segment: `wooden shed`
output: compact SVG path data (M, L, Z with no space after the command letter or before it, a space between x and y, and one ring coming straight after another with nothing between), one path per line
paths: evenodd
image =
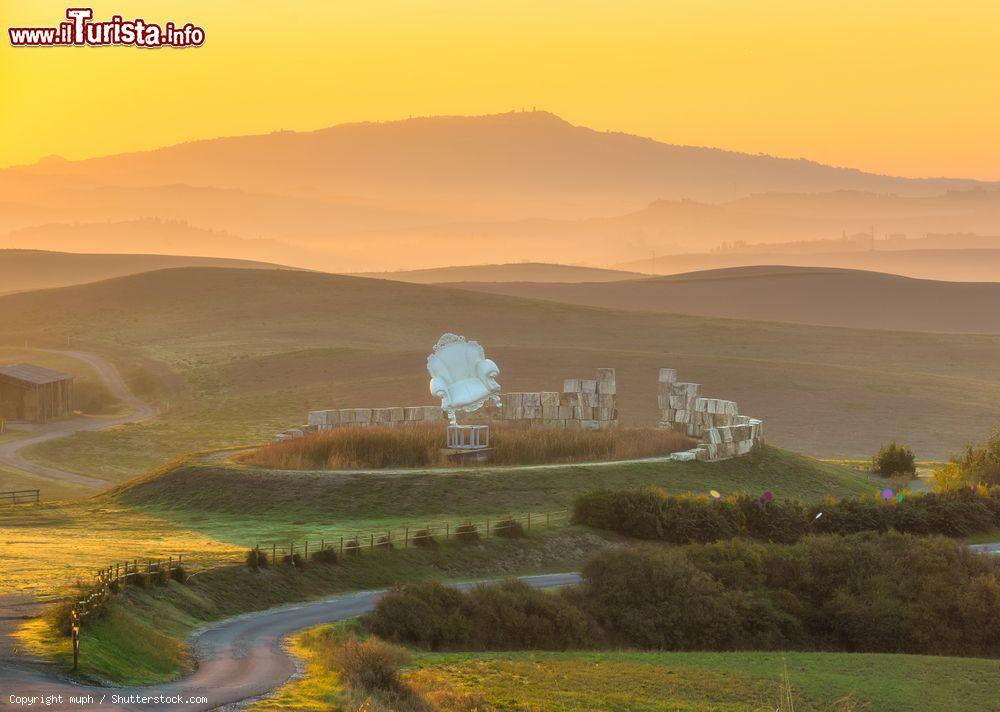
M52 419L68 415L72 412L72 401L74 376L26 363L0 366L0 418L11 421L25 421L39 423L44 423Z

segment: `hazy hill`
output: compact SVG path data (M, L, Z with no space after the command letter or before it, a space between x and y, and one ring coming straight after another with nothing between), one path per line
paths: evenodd
M136 461L137 452L164 456L260 437L301 421L308 408L429 404L425 358L442 331L454 331L479 340L500 366L505 390L558 389L563 378L585 376L601 365L618 368L623 418L628 422L655 423L657 412L652 384L659 366L679 367L684 378L703 383L706 393L735 398L744 412L765 417L770 441L816 455L865 456L894 436L912 445L922 457L946 457L1000 420L1000 336L885 332L611 310L392 281L293 271L186 268L149 272L96 283L0 297L0 340L13 344L75 344L115 353L132 352L165 361L197 389L199 398L187 405L175 401L164 419L138 429L83 436L60 444L74 460L90 457L95 464Z
M763 266L713 270L639 280L604 283L560 284L530 283L464 283L452 285L466 289L575 304L618 309L880 329L920 331L1000 333L1000 282L977 283L929 281L863 271L779 266Z
M276 268L277 266L254 261L184 256L141 254L81 254L32 250L0 249L0 293L33 290L92 282L120 276L173 267L206 266L237 268Z
M617 265L624 270L636 270L665 275L724 268L769 265L776 264L803 267L828 267L886 273L922 279L949 281L992 282L1000 280L1000 249L915 249L911 250L878 250L822 252L739 252L662 255L628 262Z
M278 240L242 238L224 231L203 229L182 221L154 219L137 219L117 222L97 222L49 223L0 234L0 249L40 250L56 252L93 253L186 257L187 261L176 263L165 262L158 267L211 264L212 260L192 261L191 256L229 260L238 262L255 261L302 266L310 263L331 264L333 259L325 251L291 246Z
M1000 184L953 179L908 179L874 175L810 162L663 143L640 137L574 126L547 112L521 112L477 117L432 117L380 123L344 124L316 131L209 139L152 150L77 161L50 158L31 165L0 170L0 233L54 223L131 223L151 216L241 238L261 238L286 246L288 257L213 240L202 250L182 253L256 259L339 272L424 268L443 264L475 264L485 260L612 264L650 255L709 250L724 241L767 242L826 239L874 228L879 233L1000 233ZM179 253L138 242L125 251ZM74 250L66 244L48 244L47 249ZM35 248L21 239L8 247ZM87 250L118 251L90 245Z
M639 272L596 268L572 265L541 263L508 263L444 267L405 271L369 273L360 273L355 276L428 284L442 284L471 281L480 282L501 282L534 281L554 283L583 282L600 282L633 279L646 276Z
M672 145L622 133L602 132L573 125L547 112L513 112L499 115L430 117L380 123L345 124L310 132L283 131L270 134L195 141L155 150L71 162L53 159L1 172L0 178L25 176L88 185L147 186L176 184L205 185L264 193L329 198L355 197L447 205L448 212L516 217L530 215L600 215L612 207L637 206L659 199L723 200L768 191L824 191L845 189L925 196L985 184L970 180L893 178L803 160L737 153L710 148Z

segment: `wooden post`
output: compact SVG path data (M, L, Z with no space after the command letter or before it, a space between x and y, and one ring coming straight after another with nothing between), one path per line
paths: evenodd
M405 527L404 536L404 549L408 548L409 536L409 527L407 526Z
M546 528L550 528L550 513L546 511Z
M490 520L488 517L486 520L486 537L487 539L490 535Z
M370 532L370 547L373 551L374 547L374 534Z
M272 553L271 562L272 566L277 564L276 555L276 543L272 543Z
M72 644L73 654L73 667L72 669L74 672L78 670L79 654L80 625L79 613L74 609L70 613L71 621Z
M530 530L531 528L531 515L530 511L527 515L527 529Z
M449 537L450 533L450 525L447 521L445 524L446 532L446 541Z
M307 560L308 558L308 540L305 540L304 549L304 556L303 558Z
M341 556L343 556L344 550L344 538L342 535L340 538L340 548L339 552Z

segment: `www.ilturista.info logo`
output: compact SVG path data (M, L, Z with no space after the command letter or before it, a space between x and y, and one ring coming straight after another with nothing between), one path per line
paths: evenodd
M11 45L31 47L74 46L132 46L148 48L172 47L177 48L201 46L205 40L205 29L189 23L180 26L170 21L162 25L147 22L143 19L125 20L119 15L114 15L107 21L93 22L93 8L68 8L65 13L68 20L54 27L29 27L7 28Z

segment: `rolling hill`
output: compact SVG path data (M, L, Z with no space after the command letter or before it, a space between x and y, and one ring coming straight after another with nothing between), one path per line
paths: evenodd
M864 330L685 316L564 304L435 286L298 271L185 268L149 272L90 284L0 296L0 340L10 344L74 344L122 358L134 354L163 363L186 379L190 392L172 395L165 415L143 426L83 435L46 445L31 456L113 476L129 476L183 452L261 440L302 420L310 408L429 404L425 357L441 333L450 330L480 340L501 368L501 384L508 391L557 389L564 378L586 376L602 365L617 368L623 421L634 423L657 422L654 381L659 366L677 367L683 378L702 383L706 394L737 399L742 411L766 418L768 438L776 445L818 456L863 457L893 437L908 443L923 458L946 458L1000 421L1000 336Z
M112 250L99 240L86 250L187 254L257 259L329 271L362 273L482 262L484 258L559 263L613 264L651 255L710 250L725 241L774 242L831 238L876 228L879 234L1000 233L1000 184L957 179L913 179L874 175L810 162L663 143L644 138L575 126L547 112L515 112L490 116L418 118L394 122L346 124L315 131L207 139L146 151L75 161L53 157L31 165L0 170L0 230L4 246L75 251L73 231L43 228L52 224L129 225L130 247ZM213 233L201 249L163 248L136 223L152 217Z
M26 291L93 282L121 276L173 267L206 266L255 269L263 268L273 269L279 266L248 260L150 254L84 254L30 250L0 249L0 294L18 291Z
M451 286L472 290L566 303L633 311L658 312L888 330L986 333L1000 334L1000 282L941 282L852 270L774 266L756 266L703 271L639 280L569 284L514 282L459 283Z
M543 263L507 263L445 267L393 272L359 273L355 276L425 284L442 284L462 282L508 282L531 281L554 283L581 282L606 282L633 279L646 276L642 273L571 265Z

